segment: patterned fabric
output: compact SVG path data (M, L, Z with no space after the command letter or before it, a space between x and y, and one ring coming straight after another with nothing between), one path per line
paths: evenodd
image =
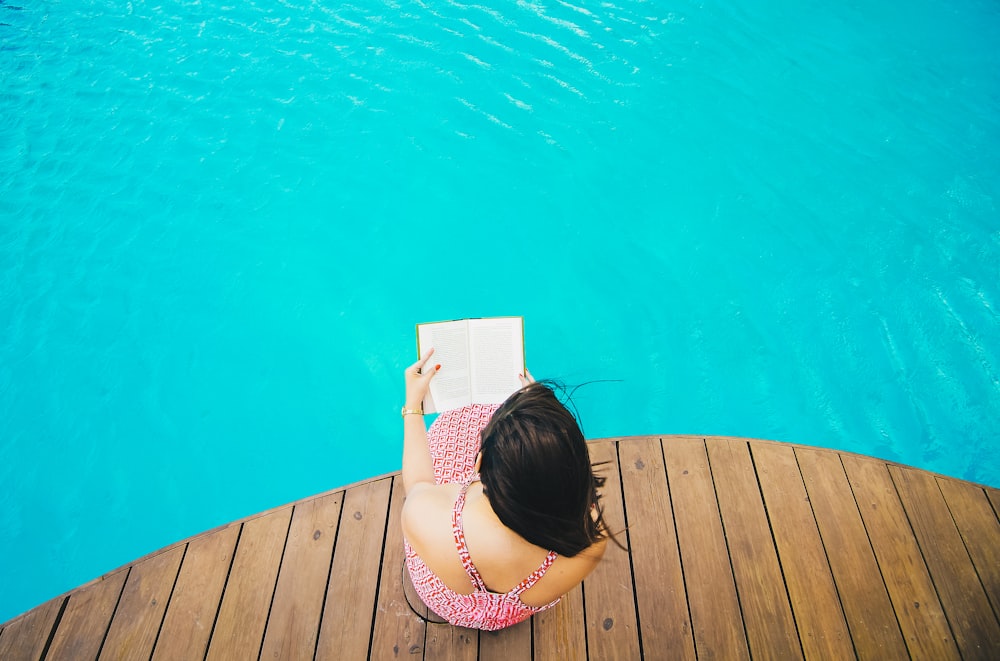
M480 432L499 405L474 405L441 414L428 431L428 441L434 465L435 479L438 484L459 482L462 487L452 512L453 532L457 551L464 567L475 588L472 594L464 595L451 590L429 569L409 545L405 543L406 561L413 585L423 601L429 608L453 625L486 630L496 630L511 626L555 605L559 600L538 608L526 605L520 599L520 595L540 579L556 559L556 552L549 551L542 565L506 594L493 593L489 591L472 561L465 541L462 517L467 489L479 477L474 472L475 459L480 447Z
M428 431L428 443L433 463L436 483L441 484L465 481L473 472L477 455L481 444L480 433L500 405L474 405L445 412L439 415Z

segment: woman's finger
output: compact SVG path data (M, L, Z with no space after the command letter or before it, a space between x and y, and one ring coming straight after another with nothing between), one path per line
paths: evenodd
M434 352L434 348L430 348L429 350L425 352L421 358L409 367L407 371L417 374L421 374L423 366L424 366Z
M421 384L420 387L429 387L429 382L436 374L440 369L442 365L436 365L434 366L427 366L421 370L414 373L413 378L415 384Z
M526 368L524 373L518 375L523 388L535 382L534 378Z

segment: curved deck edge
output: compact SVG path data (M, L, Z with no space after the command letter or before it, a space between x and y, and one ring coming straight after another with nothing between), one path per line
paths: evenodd
M631 557L605 562L586 585L620 611L601 617L602 605L570 599L559 620L559 641L570 632L595 659L607 632L614 632L612 648L633 649L638 655L665 637L681 659L696 649L752 652L756 656L782 650L793 657L838 651L834 639L851 642L847 657L864 658L863 650L895 645L910 656L1000 651L1000 490L863 454L771 440L701 435L647 435L590 439L592 457L615 465L620 480L606 497L610 523L627 532ZM232 564L245 531L267 528L273 556L263 580L274 594L266 600L257 651L267 642L265 631L282 623L271 610L292 607L278 598L284 581L295 581L296 564L284 570L285 553L297 552L294 522L322 506L337 514L337 541L371 513L375 519L356 540L334 543L375 553L376 567L365 574L374 607L365 644L369 658L383 636L409 638L415 629L427 636L435 625L413 623L412 615L400 609L390 577L401 540L393 525L402 498L397 470L307 497L212 528L141 557L0 624L0 658L39 658L52 647L89 634L68 612L82 609L85 594L100 591L111 595L96 625L98 654L140 616L126 612L140 598L149 567L165 575L160 601L171 602L188 549L227 537ZM655 589L665 572L674 577L673 590L686 592L685 632L661 632L641 618L673 604ZM332 545L316 570L327 576L316 629L322 629L329 592L344 593L344 583L357 580L353 571L336 572L337 556ZM806 607L796 582L814 581L817 570L826 571L827 621L809 623L818 588L811 584ZM530 625L527 641L536 652L550 643L553 623L543 618ZM762 595L785 606L770 624L758 622L749 604L759 604ZM712 620L730 630L738 618L742 638L711 641L703 624ZM889 608L896 614L885 621L888 639L871 641L867 624ZM875 606L853 576L860 568L882 586ZM699 567L704 557L728 564L728 583L702 590L721 567ZM235 565L227 564L221 591L239 591ZM161 618L150 642L150 654L157 646L168 604L162 603L158 612L143 618ZM664 537L675 558L676 566L666 567L656 553ZM376 636L387 602L394 618L388 634ZM642 513L651 508L662 529L651 532ZM690 532L707 518L714 533L706 537ZM433 645L421 637L422 659L436 658ZM913 589L921 593L924 612L911 612ZM879 531L887 526L904 539L901 547ZM753 573L761 566L772 568L771 578L765 582ZM313 645L333 645L313 629ZM623 598L615 589L624 582L633 586ZM479 649L489 650L494 643L484 633ZM747 548L755 554L749 574ZM212 612L224 611L226 595ZM728 606L718 601L720 594L729 594ZM246 533L248 549L256 539Z

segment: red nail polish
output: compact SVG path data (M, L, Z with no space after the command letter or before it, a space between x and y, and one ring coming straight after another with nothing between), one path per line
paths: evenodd
M440 364L439 364L435 366L435 370L437 371L440 370L441 366Z

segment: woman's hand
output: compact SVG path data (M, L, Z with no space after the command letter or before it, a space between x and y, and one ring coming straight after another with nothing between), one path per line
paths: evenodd
M428 391L430 382L442 365L436 365L432 368L423 369L434 352L432 347L416 362L410 366L404 371L406 391L405 407L416 410L422 410L422 403Z
M427 441L427 431L422 417L404 414L403 455L402 477L404 492L408 494L415 485L422 483L435 484L434 469ZM422 411L422 403L429 389L430 382L441 366L437 365L431 367L426 364L435 351L431 348L417 361L404 371L406 391L405 408L414 411Z
M523 388L530 384L535 382L534 378L526 368L524 374L520 374L518 375Z

